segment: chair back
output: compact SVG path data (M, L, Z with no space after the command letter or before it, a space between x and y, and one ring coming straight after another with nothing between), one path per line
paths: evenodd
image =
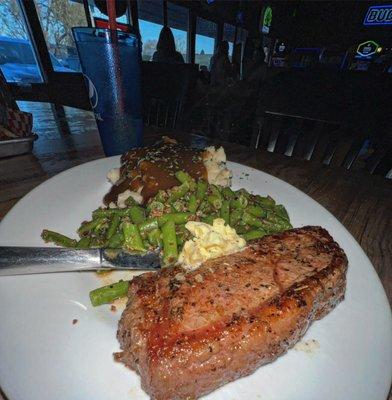
M165 128L176 128L179 124L189 91L195 82L197 75L197 69L194 65L188 64L175 64L152 62L143 62L142 70L143 74L143 112L144 122L146 125Z
M327 165L342 166L348 169L361 165L371 173L381 173L386 176L392 167L391 149L392 141L392 120L390 110L392 99L391 77L326 71L290 71L278 75L268 81L263 89L251 138L251 146L269 151L321 162Z
M343 127L337 122L305 118L266 111L262 117L256 120L252 137L252 147L256 148L264 149L268 151L309 160L317 161L327 165L343 165L349 170L358 156L363 145L364 138L357 138L349 135Z

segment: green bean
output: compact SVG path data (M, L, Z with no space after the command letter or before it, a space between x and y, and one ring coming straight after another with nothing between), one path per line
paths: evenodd
M121 281L90 291L89 295L91 303L94 307L104 304L113 302L116 299L127 296L129 285L129 281Z
M238 224L234 227L237 234L242 235L249 231L249 227L246 225L240 225Z
M212 194L213 195L221 199L222 195L219 187L215 185L210 185L209 188Z
M121 248L124 240L123 234L121 232L117 232L119 233L116 233L106 242L105 247L114 249L118 249Z
M207 215L201 218L201 222L206 223L210 225L214 225L213 224L214 219L219 218L219 216L215 214L210 214L212 215Z
M197 183L196 194L196 198L201 201L202 200L203 200L206 194L208 187L208 183L202 180L199 180Z
M241 195L245 196L246 198L250 198L252 196L246 189L242 188L235 191L236 198L237 197L239 197Z
M275 201L270 197L264 197L257 195L256 196L256 202L260 205L265 208L273 208L275 205Z
M245 211L252 215L259 218L261 217L265 217L267 214L267 212L261 207L260 206L248 205Z
M196 183L194 179L186 172L182 171L177 171L175 174L176 178L183 184L186 183L188 184L191 191L194 191L196 187Z
M158 218L158 222L159 226L162 226L169 221L171 221L176 224L185 224L190 216L190 213L184 213L171 213L165 214Z
M187 211L187 207L188 199L187 201L184 197L183 199L179 199L172 203L171 206L171 211L174 213L182 212L186 212Z
M274 233L283 231L292 228L292 226L289 221L286 220L278 217L275 214L274 216L270 215L269 220L267 219L262 220L263 224L262 228L268 232L269 233Z
M149 203L147 207L149 213L162 213L164 210L164 204L161 202L154 200Z
M291 221L285 221L284 228L285 230L292 229L293 227L291 223L289 222Z
M90 237L86 236L87 237L82 237L77 243L76 247L78 248L85 249L90 247Z
M280 216L272 211L268 211L267 213L266 220L274 224L279 225L286 226L290 225L291 226L288 220L287 219Z
M269 234L272 234L280 232L283 230L279 225L273 224L267 221L266 220L263 224L263 225L262 229L266 231L268 235Z
M289 220L289 216L287 212L287 211L283 205L276 205L274 209L275 213L281 217L287 220Z
M241 236L247 241L257 239L262 237L266 235L267 234L264 230L260 228L260 229L248 231L242 234Z
M104 218L96 218L92 220L87 222L82 223L78 230L78 234L81 236L83 233L91 231L101 224L103 219Z
M162 247L162 233L160 229L158 228L152 230L147 233L148 241L149 239L150 244L156 247Z
M121 221L121 216L117 214L115 214L112 219L107 232L106 235L106 237L108 240L116 233Z
M197 203L196 195L192 194L189 196L188 209L191 214L195 214L196 213L198 204Z
M224 200L223 199L222 204L220 211L220 215L223 220L224 218L224 220L226 224L230 224L230 201L228 200Z
M177 225L176 227L176 231L177 245L180 249L186 240L188 235L188 232L184 225Z
M225 199L230 200L234 198L235 197L235 193L229 188L231 187L224 187L221 192L222 192L222 194Z
M130 196L125 200L125 204L129 207L133 206L137 206L139 205L136 201L132 196Z
M278 226L280 231L291 229L292 229L292 226L290 222L286 220L282 219L283 220L279 220L281 221L277 223L277 228Z
M167 200L168 194L164 191L163 190L159 190L157 194L155 195L154 200L158 202L160 202L164 204Z
M245 224L256 227L263 227L263 222L247 212L244 212L242 218L242 220Z
M107 229L108 229L109 225L109 219L102 219L95 227L92 231L95 234L104 234Z
M176 200L180 199L185 196L185 194L189 191L190 187L188 183L186 182L179 186L175 187L170 190L169 195L168 202L171 203L175 202Z
M141 223L139 226L139 230L141 234L143 234L158 228L158 219L156 218L149 218Z
M185 242L184 238L180 236L177 235L176 238L177 242L177 246L180 250L182 248Z
M46 242L52 242L57 245L59 246L66 247L74 247L77 245L77 241L59 233L52 231L44 229L41 235L42 239Z
M241 214L241 218L237 223L237 225L245 226L249 226L244 222L243 217L243 213Z
M176 236L175 225L173 221L169 220L162 227L163 252L163 260L164 264L169 264L177 260L178 255L177 240Z
M209 214L213 212L214 210L211 204L206 200L202 201L199 207L199 211L204 214Z
M231 200L231 204L232 208L239 209L237 208L243 209L247 207L248 203L248 199L241 193L241 194L237 196L233 199Z
M110 217L114 215L126 216L128 214L129 210L129 208L125 208L119 209L121 208L105 209L99 209L101 208L94 210L92 215L93 215L94 220L96 218L101 218Z
M207 198L208 202L213 206L215 210L219 210L222 206L222 199L219 197L215 195L208 195Z
M235 210L231 210L230 217L230 226L234 226L241 220L243 212L241 209L233 209Z
M131 223L127 222L123 222L122 227L122 229L124 237L124 247L129 250L141 251L145 251L145 248L137 226Z
M143 208L139 206L134 206L129 208L129 213L128 213L131 220L134 224L140 224L145 221L146 217L145 216L145 212Z

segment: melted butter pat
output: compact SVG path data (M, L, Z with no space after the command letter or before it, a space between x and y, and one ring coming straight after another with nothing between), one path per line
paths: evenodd
M218 218L213 221L213 225L200 222L190 221L184 226L194 235L194 239L186 241L179 257L179 261L186 269L195 269L202 263L207 260L230 254L238 251L244 248L246 244L245 240L239 236L233 228L225 224L223 219Z

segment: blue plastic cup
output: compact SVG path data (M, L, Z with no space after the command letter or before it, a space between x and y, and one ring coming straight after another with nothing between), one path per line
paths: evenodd
M140 41L136 35L107 29L83 27L78 27L72 29L82 69L88 89L90 101L94 112L104 152L106 156L122 154L132 148L141 146L143 141L142 99L141 88L141 64Z

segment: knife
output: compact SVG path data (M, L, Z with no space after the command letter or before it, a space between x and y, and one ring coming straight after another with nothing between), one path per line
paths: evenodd
M129 252L119 249L104 249L100 248L92 249L81 249L53 247L8 247L0 246L0 276L29 274L46 273L80 271L91 271L103 269L116 270L156 270L160 268L160 263L159 252Z

